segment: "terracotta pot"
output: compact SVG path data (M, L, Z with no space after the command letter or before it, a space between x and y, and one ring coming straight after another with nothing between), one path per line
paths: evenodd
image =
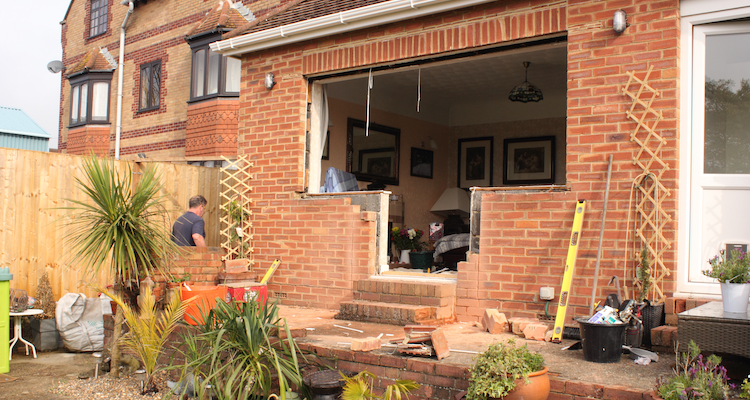
M546 367L542 370L529 374L530 383L527 385L524 379L520 379L516 380L516 388L501 399L504 400L545 400L549 397L550 391L550 382L548 372L548 368Z

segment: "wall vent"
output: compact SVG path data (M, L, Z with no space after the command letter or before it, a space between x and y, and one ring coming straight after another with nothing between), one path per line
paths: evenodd
M284 299L288 298L287 297L287 293L281 292L274 292L274 297Z

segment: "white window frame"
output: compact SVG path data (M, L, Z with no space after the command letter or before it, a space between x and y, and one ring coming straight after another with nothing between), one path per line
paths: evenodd
M675 295L679 297L687 297L699 294L703 297L718 296L719 290L718 285L705 283L689 282L690 242L690 233L692 229L700 229L701 220L691 219L691 195L696 188L691 185L692 160L700 160L701 165L696 167L702 168L703 154L693 154L693 124L696 117L702 118L703 114L696 113L693 109L693 99L704 94L704 87L695 84L694 73L702 73L694 71L693 65L695 36L694 28L699 25L721 22L750 17L750 0L682 0L681 5L681 68L680 79L683 84L680 96L680 153L679 185L680 189L678 219L679 223L678 227L676 285Z

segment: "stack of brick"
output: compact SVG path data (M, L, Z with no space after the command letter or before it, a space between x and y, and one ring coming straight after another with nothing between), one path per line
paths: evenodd
M487 309L482 319L482 328L486 331L493 334L498 334L510 331L508 321L504 313L500 313L497 309Z

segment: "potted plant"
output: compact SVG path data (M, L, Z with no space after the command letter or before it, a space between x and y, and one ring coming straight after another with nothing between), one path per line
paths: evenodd
M409 263L409 253L413 251L419 251L425 248L426 244L420 241L423 234L421 230L404 226L405 227L393 227L390 233L390 237L396 248L400 253L399 261L402 263Z
M228 272L244 272L251 263L247 258L247 252L249 248L249 244L245 240L245 229L250 217L250 213L242 207L239 201L233 200L224 204L223 208L232 224L228 227L229 239L228 247L232 248L236 248L236 253L230 253L227 258L234 256L237 258L225 260L225 267Z
M526 345L516 346L515 339L509 339L506 344L501 342L492 344L487 350L476 357L474 365L470 369L469 385L466 396L466 400L479 400L496 399L513 400L517 399L532 400L546 400L550 392L550 385L547 367L544 366L544 360L541 354L531 352Z
M640 311L643 330L642 341L644 346L651 346L651 337L650 333L651 329L661 326L664 313L664 302L659 302L654 304L649 298L654 288L652 278L652 263L649 251L644 247L639 254L639 257L635 275L637 285L640 289L639 293L637 306Z
M365 370L349 378L339 371L344 381L343 393L341 395L341 400L401 400L402 397L408 399L411 391L419 389L421 385L412 380L403 380L399 379L395 383L387 385L382 396L377 396L372 390L375 375Z
M689 344L687 353L677 354L674 375L669 377L660 377L657 382L657 393L663 400L690 400L694 399L709 400L722 400L728 398L728 393L731 387L724 367L720 366L721 358L713 354L706 358L700 354L700 350L692 339Z
M750 258L744 251L733 249L728 258L723 250L716 256L709 260L710 268L702 271L704 275L718 280L720 283L724 312L737 313L747 313L748 305L748 298L750 295Z
M107 266L114 281L114 291L124 296L129 304L134 304L138 292L139 276L153 276L155 271L165 274L163 264L179 254L180 249L171 239L167 210L164 206L164 195L159 195L162 186L154 165L147 165L140 174L137 183L132 180L134 175L129 165L120 173L113 160L102 160L90 155L82 161L83 179L76 178L76 185L83 194L82 199L66 199L73 205L61 208L68 211L65 223L69 229L65 239L70 248L72 256L71 264L81 262L84 267L84 273L92 280L99 276L102 267ZM119 365L120 354L118 341L121 335L123 316L122 307L116 307L111 365ZM111 373L115 377L119 376L118 368L113 368Z
M38 281L36 295L37 303L34 307L43 310L43 313L31 319L32 339L36 350L57 350L60 337L56 325L55 315L56 309L56 304L47 272L44 272Z

